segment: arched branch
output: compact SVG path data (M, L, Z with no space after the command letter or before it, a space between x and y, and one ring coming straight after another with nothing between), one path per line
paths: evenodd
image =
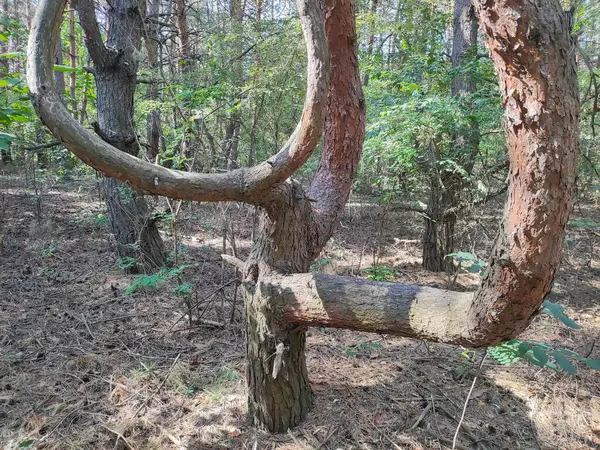
M28 49L28 83L33 104L42 121L62 144L84 162L111 177L153 194L194 201L239 201L260 205L264 202L264 191L290 177L311 155L322 133L327 99L328 71L328 54L324 26L323 13L319 0L296 0L306 43L308 58L308 72L306 98L301 119L294 132L282 149L275 155L254 167L241 169L222 174L201 174L172 170L146 162L118 150L81 126L70 114L60 100L55 90L52 69L52 56L66 0L41 0L38 5L30 34Z
M475 293L461 293L401 283L378 283L346 277L318 274L298 274L283 276L264 276L258 281L261 295L272 298L286 322L296 326L325 326L391 334L476 347L493 345L516 336L528 326L550 290L562 256L566 225L571 207L571 196L574 186L576 157L578 152L579 108L573 42L564 12L558 0L499 0L495 2L475 0L475 4L499 78L505 113L505 124L510 163L508 198L500 231L480 287ZM348 148L341 144L332 149L332 155L341 154Z

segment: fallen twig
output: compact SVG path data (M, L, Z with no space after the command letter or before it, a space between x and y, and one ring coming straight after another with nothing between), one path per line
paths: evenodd
M117 436L117 440L115 443L115 448L117 448L118 442L120 438L127 446L128 446L130 450L135 450L135 449L127 440L122 434L110 428L103 424L100 424L101 426L110 432L116 435Z
M473 380L468 394L464 404L460 420L456 429L455 434L453 439L452 450L456 449L456 443L459 431L463 421L466 412L467 406L474 388L477 380L478 376L476 375ZM477 374L480 371L487 356L487 349L479 365Z
M149 397L144 400L140 406L136 411L132 417L136 417L139 413L147 404L162 388L165 385L168 378L171 372L178 361L182 353L180 352L175 359L173 363L169 369L160 385L157 388Z
M89 334L94 341L96 339L90 328L87 320L84 314L82 313L81 312L82 319L85 326Z
M430 401L425 408L415 422L409 430L413 430L417 428L417 427L431 409L433 405Z

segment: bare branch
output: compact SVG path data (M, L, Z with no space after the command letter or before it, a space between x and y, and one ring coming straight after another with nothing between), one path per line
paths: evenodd
M421 339L473 346L489 345L486 341L476 342L469 337L466 314L472 302L473 294L421 286L410 283L398 283L376 282L358 278L317 273L277 275L260 279L258 287L262 293L278 299L277 307L287 323L300 326L320 326L397 335Z
M37 152L44 149L51 148L62 144L58 141L51 141L51 142L34 146L29 147L25 147L24 150L28 151Z

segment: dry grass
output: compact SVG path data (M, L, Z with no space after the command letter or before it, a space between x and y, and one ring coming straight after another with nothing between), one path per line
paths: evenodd
M284 435L267 435L248 426L245 420L244 335L241 306L238 301L234 322L223 327L207 325L229 319L233 285L224 288L223 312L220 293L201 302L221 285L221 215L231 218L241 254L248 251L254 210L238 205L185 205L180 220L182 262L195 264L184 272L181 282L193 282L193 318L203 317L189 326L186 307L173 290L177 280L125 296L123 291L134 279L119 271L94 184L88 180L47 186L42 196L41 217L36 217L38 204L31 190L9 175L0 180L0 195L3 199L0 287L0 449L9 450L30 439L33 448L62 449L388 449L449 449L474 372L458 375L467 362L462 349L399 338L335 330L311 329L308 335L308 365L316 404L306 423ZM458 443L468 449L600 449L600 375L582 368L574 378L519 363L507 368L487 359L469 405ZM448 277L423 271L419 266L420 219L413 214L387 211L374 203L350 203L338 233L323 253L318 270L360 276L368 265L381 264L389 268L392 279L449 287ZM571 226L565 259L553 295L584 328L573 332L546 316L539 316L524 338L570 348L600 359L600 318L597 293L600 286L599 236L593 228ZM494 204L460 225L459 247L485 256L495 230L499 208ZM474 289L477 275L460 275L456 289ZM598 211L589 206L575 211L578 218L599 218ZM226 268L225 282L234 278L231 268Z

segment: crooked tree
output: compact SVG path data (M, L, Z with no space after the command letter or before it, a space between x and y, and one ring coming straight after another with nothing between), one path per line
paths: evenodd
M297 0L297 4L307 46L308 60L307 92L302 117L290 139L276 155L257 165L220 174L186 173L147 163L116 148L81 127L66 110L54 88L51 66L54 45L66 0L40 0L29 40L28 81L33 104L45 125L69 149L88 164L116 179L153 194L196 201L241 201L262 207L261 232L247 261L232 260L243 270L246 308L249 414L254 423L271 431L283 431L301 422L312 404L304 355L305 326L327 326L399 335L475 347L491 345L516 336L527 327L550 288L561 257L575 174L579 114L573 45L564 12L557 0L523 0L475 1L475 8L500 80L510 161L510 186L501 229L480 287L475 293L459 293L411 284L374 282L348 277L308 273L309 265L330 238L349 195L364 136L364 106L358 70L353 0L327 0L324 9L318 0ZM309 158L324 130L324 145L319 167L308 190L289 178Z

